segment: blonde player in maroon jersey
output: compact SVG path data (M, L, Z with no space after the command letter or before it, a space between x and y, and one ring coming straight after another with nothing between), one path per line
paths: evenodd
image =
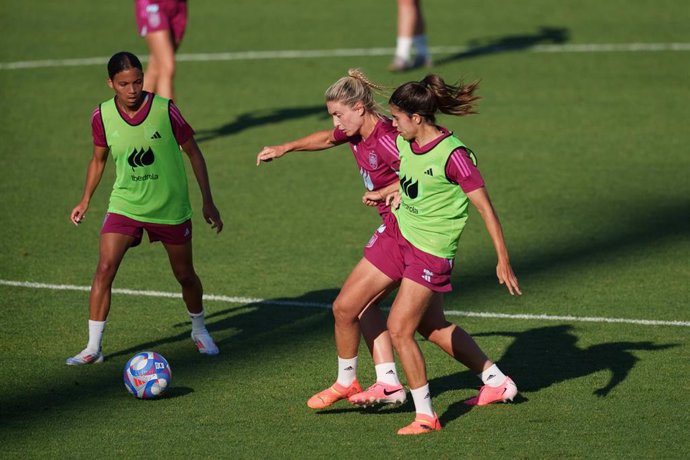
M384 116L374 97L374 91L381 88L372 82L358 69L350 69L347 76L340 79L327 89L325 96L327 108L333 119L334 129L318 131L299 139L279 145L264 147L258 154L256 160L257 164L279 158L292 151L315 151L327 149L346 143L350 146L366 189L361 201L370 206L376 206L383 220L391 211L382 198L399 187L397 173L399 158L395 143L397 132L390 119ZM338 374L336 382L330 387L314 395L308 402L308 406L314 409L322 409L342 399L348 399L355 404L365 405L377 403L398 404L406 400L405 391L398 378L390 339L383 314L376 304L387 295L389 291L382 293L367 305L362 305L362 312L355 325L364 337L375 363L377 382L363 393L357 379L357 355L338 356ZM338 315L337 302L334 306L334 314ZM338 298L348 293L344 288Z

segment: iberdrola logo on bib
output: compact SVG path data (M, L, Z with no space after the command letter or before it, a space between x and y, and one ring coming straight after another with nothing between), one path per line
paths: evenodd
M137 167L151 166L155 161L155 156L153 151L150 147L144 150L144 148L138 149L135 148L132 153L128 157L128 163L132 168L132 172L134 173ZM159 178L158 174L152 173L140 175L131 174L131 181L138 182L152 180L156 180Z
M150 146L147 150L135 148L128 158L128 163L132 168L133 173L137 167L149 166L153 164L155 160L155 156Z
M403 191L409 198L413 199L417 198L418 194L418 181L411 177L409 179L404 175L400 180L400 185Z

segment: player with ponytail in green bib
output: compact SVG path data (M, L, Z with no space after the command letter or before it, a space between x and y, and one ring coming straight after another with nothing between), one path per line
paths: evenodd
M493 403L512 401L518 390L512 379L504 374L484 353L470 335L458 326L447 321L441 307L443 294L452 290L450 281L459 239L468 218L468 207L471 202L483 218L498 258L496 272L499 282L506 285L511 295L521 295L517 279L511 267L500 223L491 203L472 151L448 130L436 124L435 116L437 112L461 116L473 113L477 83L455 86L446 84L438 75L429 75L419 82L409 82L395 89L389 101L393 124L399 132L396 142L400 154L399 191L385 198L394 211L372 237L363 258L345 283L356 287L356 291L364 302L397 285L398 291L388 316L387 325L393 344L404 370L415 407L416 416L413 422L397 431L401 435L416 435L441 430L441 423L433 408L423 355L414 335L418 331L458 361L464 364L482 380L483 384L478 395L464 402L469 405L481 406ZM358 310L342 309L343 314L336 317L336 345L339 355L347 356L357 344L358 330L352 326Z

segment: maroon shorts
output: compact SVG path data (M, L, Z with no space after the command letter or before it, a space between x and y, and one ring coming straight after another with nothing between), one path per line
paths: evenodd
M143 37L152 32L163 30L170 30L174 37L175 43L179 45L182 39L186 29L188 14L187 0L135 0L135 14L138 32Z
M192 226L191 219L179 224L162 224L141 222L119 214L111 213L106 214L100 234L111 233L115 233L127 235L136 239L132 246L136 246L141 243L143 235L143 231L146 230L150 242L160 241L167 244L184 244L191 240L192 236Z
M450 280L454 260L435 256L420 250L407 241L401 233L394 215L390 214L372 236L364 250L364 257L382 272L395 281L399 281L406 278L425 286L436 292L450 292L452 288Z

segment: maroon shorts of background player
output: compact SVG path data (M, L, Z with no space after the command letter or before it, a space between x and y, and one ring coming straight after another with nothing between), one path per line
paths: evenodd
M395 216L391 213L384 218L384 223L377 229L364 250L364 257L383 273L395 281L400 281L405 277L436 292L449 292L453 289L450 280L453 264L453 259L447 259L435 256L420 250L406 240L400 231Z
M190 219L179 224L162 224L141 222L119 214L113 213L107 213L105 217L101 231L101 234L110 233L124 234L135 238L135 242L131 245L136 246L141 243L143 236L143 231L146 230L150 242L162 241L162 243L179 245L184 244L191 240L192 236L192 224Z
M174 37L174 42L178 45L181 41L186 29L188 14L187 0L135 0L135 14L138 32L140 36L144 37L149 33L162 30L170 30Z

